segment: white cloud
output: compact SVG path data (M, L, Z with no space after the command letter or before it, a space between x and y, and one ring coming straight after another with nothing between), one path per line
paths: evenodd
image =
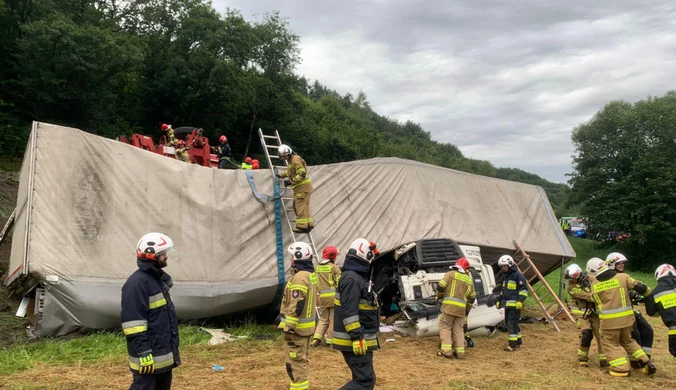
M214 0L218 10L227 4L242 11L245 16L278 9L289 18L292 30L300 35L303 61L297 71L341 93L366 92L375 111L396 119L418 122L438 141L455 143L468 157L489 160L497 166L518 167L557 182L566 181L565 174L572 170L570 157L574 151L570 138L571 129L589 118L611 100L638 100L650 95L661 95L674 87L669 84L676 64L676 2L612 0L589 3L584 0L507 2L495 0L454 2L396 1L325 1L308 3L296 0L280 3L268 0L254 2Z

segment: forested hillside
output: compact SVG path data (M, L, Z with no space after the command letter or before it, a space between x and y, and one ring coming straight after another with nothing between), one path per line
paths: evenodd
M292 33L288 21L275 12L247 21L237 10L215 10L207 0L130 1L106 0L0 0L0 129L0 149L5 155L22 156L31 121L35 120L72 126L111 138L136 132L158 137L160 123L201 127L214 142L221 133L229 137L236 158L262 153L254 134L257 128L280 130L287 142L301 153L311 165L383 156L396 156L488 176L542 185L557 211L561 211L566 187L517 169L497 168L488 162L466 158L455 145L435 142L417 123L402 123L375 113L370 107L366 93L359 91L343 96L316 81L311 82L293 72L300 60L299 36Z

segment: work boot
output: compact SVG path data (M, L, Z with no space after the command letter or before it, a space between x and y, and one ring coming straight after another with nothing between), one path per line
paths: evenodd
M578 362L580 367L589 367L589 363L586 361L580 361Z
M464 353L462 353L458 354L457 352L453 352L453 356L457 359L463 359L465 358Z
M640 361L634 360L630 360L630 364L631 368L636 369L640 369L644 367L644 365L642 365Z
M321 344L321 340L317 338L316 338L312 340L310 346L314 348L319 347Z
M509 345L507 345L503 350L508 352L512 352L516 351L516 348Z
M610 370L609 373L611 376L620 377L628 377L632 374L629 372L617 372Z
M652 361L648 361L646 364L647 368L647 375L654 375L656 372L656 367Z
M452 354L448 355L442 352L443 351L438 351L435 356L442 357L449 359L453 359L455 357Z
M293 228L292 231L296 233L307 233L309 232L308 228L302 228L297 226Z

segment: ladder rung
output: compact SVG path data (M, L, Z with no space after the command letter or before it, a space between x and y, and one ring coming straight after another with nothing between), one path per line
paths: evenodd
M290 197L284 197L280 199L287 200L294 200L294 198Z
M282 158L278 156L273 154L273 155L268 154L270 158L275 158L280 159Z
M549 309L554 305L558 303L556 302L551 303L548 307L547 305L546 311L549 312ZM551 318L551 315L550 316Z
M280 147L277 145L270 145L266 144L264 145L268 148L274 148L278 149Z
M528 267L521 271L521 273L525 275L525 274L528 270L532 268L532 266L528 266Z
M272 166L275 168L280 168L285 169L288 167L286 166Z
M535 293L543 286L545 285L541 283L542 284L539 284L537 288L532 291Z
M541 300L541 301L545 299L545 296L546 298L549 294L550 296L550 291L547 291L546 294L545 294L541 297L538 298Z
M277 137L276 136L262 135L263 138L272 139L278 140L277 139Z

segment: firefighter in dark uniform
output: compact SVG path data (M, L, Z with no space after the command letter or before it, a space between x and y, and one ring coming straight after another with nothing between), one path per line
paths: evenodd
M655 277L658 282L657 286L645 301L646 313L651 316L661 316L663 323L669 329L668 334L669 351L672 356L676 358L676 268L668 264L663 264L658 267L655 272Z
M641 347L650 359L652 354L652 349L654 338L654 332L650 324L638 310L634 309L635 321L631 336ZM607 265L608 269L613 270L617 273L624 273L626 264L625 264L628 260L622 253L614 252L607 255L605 262ZM637 305L638 303L643 301L643 297L635 291L630 291L630 297L634 305ZM640 368L640 365L637 360L630 356L630 364L633 369Z
M314 272L312 247L308 244L300 241L290 245L288 251L291 255L291 262L292 268L295 272L288 282L285 288L280 310L281 321L278 327L283 330L284 334L287 373L290 378L290 390L304 390L309 388L309 374L308 359L310 339L314 333L316 322L316 298L318 281Z
M333 348L342 352L344 359L352 373L352 380L344 385L341 389L374 389L376 382L376 376L373 365L373 351L379 349L378 337L379 325L379 312L377 304L377 298L372 290L369 279L369 270L371 261L375 258L375 245L370 244L366 239L359 238L350 245L344 263L335 299Z
M226 169L228 163L231 156L231 149L226 136L222 134L219 138L219 146L215 148L213 146L212 149L217 152L218 161L219 161L218 165L218 169Z
M163 390L171 388L172 376L172 369L180 365L179 348L179 338L176 312L168 291L173 285L171 277L161 269L167 266L168 252L174 251L172 239L162 233L150 233L143 236L137 244L137 264L139 269L130 276L122 288L121 314L122 328L127 341L128 363L133 376L133 382L129 390Z
M508 255L504 255L498 260L498 264L502 269L503 273L505 274L500 297L496 304L497 309L505 307L505 319L508 329L508 345L503 349L511 353L522 345L522 337L519 326L520 316L520 312L523 306L523 303L528 296L528 292L527 281L523 274L519 271L512 257Z

